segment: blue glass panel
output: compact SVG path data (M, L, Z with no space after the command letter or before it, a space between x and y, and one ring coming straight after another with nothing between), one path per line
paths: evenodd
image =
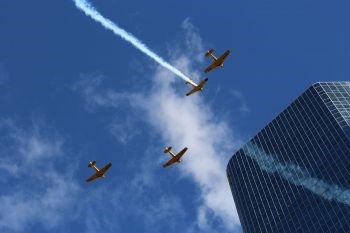
M324 82L314 84L300 96L263 129L249 142L240 149L231 159L227 168L227 175L244 233L300 233L350 233L350 227L350 123L350 82Z

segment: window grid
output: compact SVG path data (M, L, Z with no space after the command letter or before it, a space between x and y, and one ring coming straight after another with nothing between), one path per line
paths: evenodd
M231 158L227 168L227 174L244 233L291 233L295 232L308 233L350 233L350 206L346 205L344 201L336 198L345 193L338 191L329 198L332 187L339 187L350 194L350 82L321 82L313 85L282 112ZM301 182L308 177L312 178L307 187ZM281 169L287 169L283 176Z

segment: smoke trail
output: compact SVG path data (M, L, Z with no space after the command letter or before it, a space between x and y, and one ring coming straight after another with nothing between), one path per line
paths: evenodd
M320 179L312 177L307 170L304 169L299 166L292 163L283 164L275 160L272 156L267 154L264 150L260 148L256 145L252 143L247 143L243 148L244 153L248 156L255 160L261 169L269 173L277 173L286 180L292 183L292 184L302 186L317 195L328 200L333 200L350 206L350 190L339 186L335 184L330 184Z
M76 7L83 11L87 16L89 16L96 21L101 23L105 28L111 30L114 34L119 36L123 39L130 43L142 52L147 55L158 63L186 81L190 81L190 79L180 71L168 63L162 58L149 49L149 48L134 36L123 29L119 27L114 23L108 19L104 18L90 3L85 0L74 0Z

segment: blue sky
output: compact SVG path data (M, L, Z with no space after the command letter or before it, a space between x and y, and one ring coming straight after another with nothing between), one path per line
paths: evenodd
M7 232L153 232L241 232L239 222L225 172L227 161L237 148L253 136L306 88L316 81L349 80L350 42L348 2L310 1L225 1L215 4L211 1L151 1L117 0L91 1L92 5L104 16L134 35L165 60L193 79L210 78L204 91L186 98L185 94L189 89L181 79L162 67L128 43L104 28L75 7L73 0L59 1L35 1L3 0L0 4L0 134L1 176L0 200L5 211L0 212L0 232ZM223 68L204 75L203 70L210 62L203 53L213 47L219 55L227 49L232 51ZM106 179L87 184L84 180L93 173L87 166L89 160L97 160L97 166L110 162L114 163ZM161 167L170 157L163 155L164 147L170 145L177 151L185 146L189 147L182 164L165 169Z

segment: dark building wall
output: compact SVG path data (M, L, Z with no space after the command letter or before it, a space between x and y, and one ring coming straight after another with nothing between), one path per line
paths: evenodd
M244 233L285 233L289 232L326 233L350 233L350 144L348 132L350 115L350 82L328 82L326 83L316 83L308 89L232 157L227 167L227 174Z

